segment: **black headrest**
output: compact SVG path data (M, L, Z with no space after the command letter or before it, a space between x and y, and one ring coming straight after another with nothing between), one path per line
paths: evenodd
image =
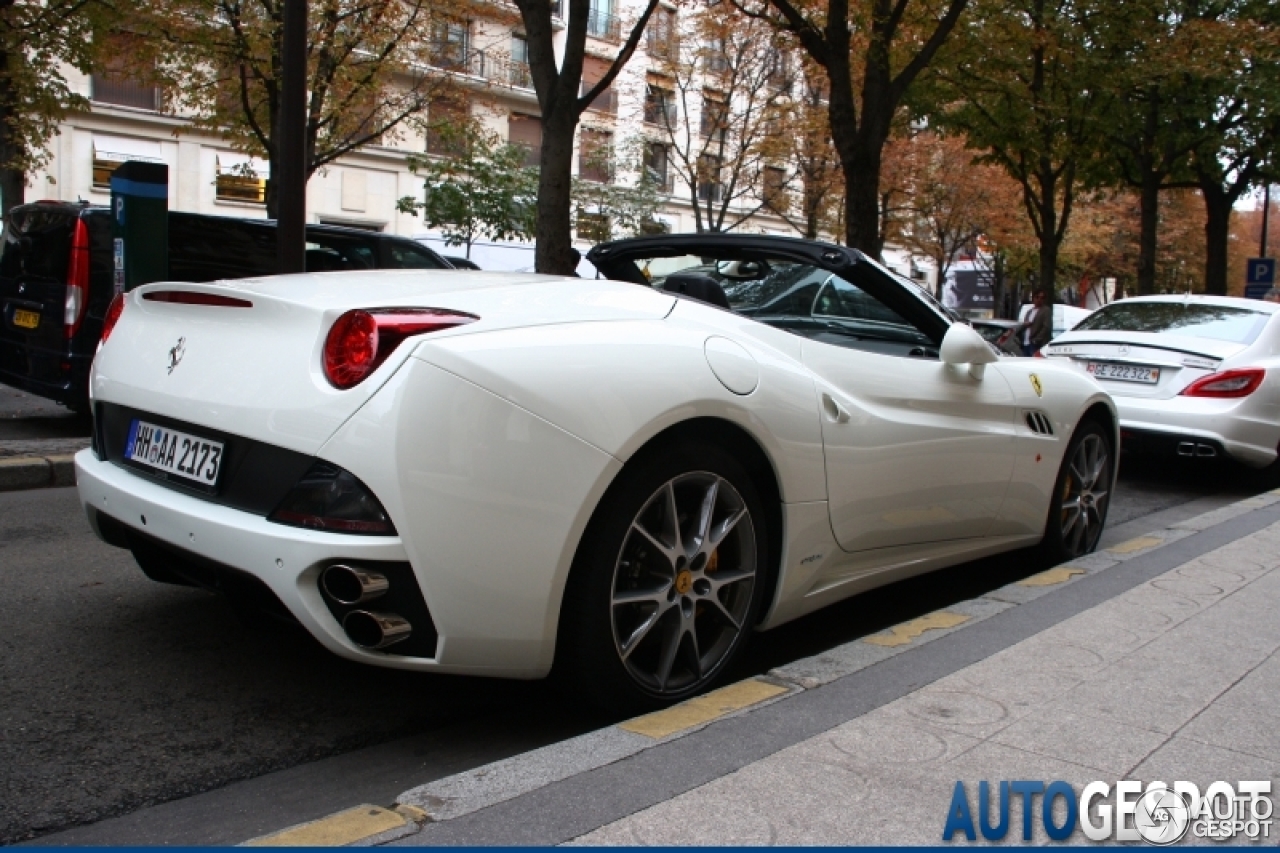
M705 273L679 272L667 276L662 287L668 292L678 294L726 309L730 309L730 304L721 285L714 279Z

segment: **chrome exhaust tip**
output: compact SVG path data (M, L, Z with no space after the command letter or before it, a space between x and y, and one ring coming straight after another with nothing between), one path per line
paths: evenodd
M1205 444L1196 444L1196 456L1202 458L1212 458L1217 456L1217 451L1214 446Z
M353 643L363 648L371 650L381 649L409 638L412 632L412 625L398 614L357 610L347 614L342 623L345 631Z
M1192 457L1196 455L1196 444L1193 442L1180 442L1177 446L1177 453L1179 456Z
M321 585L324 592L336 602L346 605L357 605L377 598L385 593L389 587L389 580L382 574L342 565L334 565L326 568L321 577Z

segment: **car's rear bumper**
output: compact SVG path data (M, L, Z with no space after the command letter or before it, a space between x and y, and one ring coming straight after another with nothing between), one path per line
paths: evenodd
M118 524L149 543L169 551L172 558L213 578L221 571L250 576L263 584L315 638L334 653L353 660L394 668L421 670L449 669L437 660L365 650L352 643L320 593L319 576L325 568L336 563L375 564L406 564L407 558L399 536L373 537L329 533L277 524L255 514L209 502L147 480L114 463L99 460L90 449L76 454L76 474L80 497L96 533L113 544L120 544ZM414 628L433 631L435 626L418 625Z
M1280 440L1280 408L1251 397L1236 399L1200 398L1179 396L1171 399L1149 399L1113 396L1118 411L1123 440L1131 447L1169 451L1186 456L1208 457L1222 453L1244 464L1258 468L1264 467L1275 461ZM1205 448L1213 448L1217 453L1211 453Z
M93 360L93 352L85 353L74 351L81 343L78 338L74 346L67 342L54 349L21 335L16 336L5 331L0 331L0 382L66 404L82 404L88 400L88 376Z

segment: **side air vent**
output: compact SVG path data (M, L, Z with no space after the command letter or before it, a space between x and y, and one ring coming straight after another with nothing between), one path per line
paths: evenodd
M1035 433L1041 435L1053 435L1054 431L1050 420L1044 413L1037 411L1028 411L1025 415L1026 422L1030 430Z

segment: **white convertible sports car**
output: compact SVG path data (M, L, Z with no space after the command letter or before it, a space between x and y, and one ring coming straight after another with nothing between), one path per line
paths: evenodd
M677 700L703 689L724 671L753 629L770 628L868 588L974 558L1041 542L1049 557L1068 558L1096 547L1117 465L1117 425L1111 401L1092 377L1044 360L1001 359L981 337L856 250L777 237L679 235L598 245L587 257L612 281L461 271L329 273L198 284L160 283L137 288L114 303L92 375L94 445L76 456L79 491L93 527L106 542L131 549L143 571L156 580L206 586L289 613L331 651L353 660L403 669L532 678L558 668L608 702L635 707Z

